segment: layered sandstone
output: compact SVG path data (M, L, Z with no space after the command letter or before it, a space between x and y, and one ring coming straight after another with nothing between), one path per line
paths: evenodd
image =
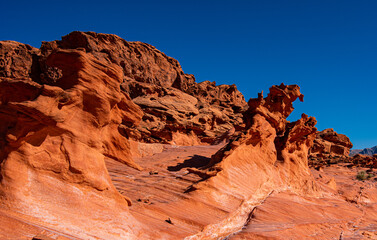
M314 139L314 144L310 151L311 156L314 156L318 158L327 158L331 157L346 158L350 155L350 150L353 146L350 140L346 135L337 133L332 129L325 129L325 130L318 132L315 141Z
M315 126L316 120L303 114L299 120L292 122L286 120L293 110L293 102L304 97L297 85L272 86L266 98L261 93L246 104L242 95L234 85L217 85L213 82L196 83L193 75L184 74L178 62L149 45L138 42L128 42L114 35L92 33L74 32L57 41L43 43L41 49L10 41L0 42L0 222L6 226L0 230L0 236L5 238L12 233L17 238L30 237L52 239L261 239L269 238L296 239L322 239L372 235L376 220L376 184L373 177L360 181L355 178L360 169L375 177L376 171L363 167L375 167L376 157L356 156L353 161L327 167L327 163L317 170L308 168L308 153L317 159L344 159L352 145L348 138L330 129L317 133Z
M373 155L353 154L350 157L350 149L353 145L347 136L337 133L332 129L325 129L324 131L318 132L313 145L309 152L309 166L318 169L322 168L323 166L327 166L342 163L346 163L348 167L356 167L377 168L377 155Z
M137 222L128 212L129 200L119 194L112 183L105 165L105 158L110 158L134 168L141 169L132 159L128 140L120 134L119 127L122 123L130 125L138 124L142 116L142 110L130 100L128 95L120 91L120 85L123 80L123 71L114 64L99 61L92 56L80 50L56 50L42 60L46 69L54 69L61 74L51 84L42 84L31 80L30 71L24 70L31 66L28 58L11 61L8 69L19 69L16 75L8 74L0 79L0 123L1 129L0 142L1 176L0 193L2 206L23 214L35 221L63 232L67 231L77 237L88 238L96 236L110 240L116 236L124 238L135 238L138 231ZM14 51L7 52L12 55L11 59L16 59L30 53L16 50L20 48L26 51L23 45L11 43Z
M242 132L232 140L222 149L214 155L208 165L195 173L203 175L205 180L191 186L192 194L199 194L213 205L220 207L226 203L227 208L236 208L231 215L222 220L221 224L210 224L191 239L210 237L215 230L217 237L224 237L230 234L229 228L224 227L225 222L233 224L232 231L240 230L247 219L252 209L259 205L271 194L289 189L298 194L315 196L320 194L308 167L307 160L307 155L315 137L316 130L315 126L316 122L315 118L304 115L297 122L289 123L286 119L293 110L292 104L298 97L302 102L303 98L298 85L283 85L270 87L270 92L265 99L261 93L258 98L249 100L249 109L244 115L246 130ZM209 192L212 194L204 194Z
M307 164L307 154L316 133L315 119L304 115L297 122L289 123L286 119L293 109L292 102L298 98L303 99L298 86L293 85L289 86L282 85L278 86L272 86L270 94L266 98L260 97L249 101L249 110L243 115L247 123L245 131L237 131L229 137L231 143L211 146L177 147L171 146L162 152L150 157L144 157L135 161L145 169L140 172L122 167L116 161L108 161L107 164L113 180L120 191L126 195L128 191L134 204L130 209L140 222L150 226L159 233L153 237L172 239L213 239L230 237L233 233L239 231L247 222L254 209L262 204L266 199L275 194L286 191L303 196L320 196L321 192L314 181ZM120 177L125 175L134 176L130 180ZM216 148L225 147L216 153ZM213 157L209 158L214 153Z
M237 89L235 85L222 85L218 86L213 82L205 81L197 84L193 75L184 73L178 61L164 54L149 44L138 42L128 42L118 36L110 34L99 34L91 32L72 32L60 40L42 43L41 50L43 57L56 49L81 49L100 61L117 65L122 69L124 74L122 88L145 113L141 123L138 127L123 125L124 133L135 140L150 143L156 142L183 145L193 145L203 143L210 143L215 140L217 136L223 134L234 126L242 126L242 114L245 110L246 104L243 96ZM40 64L41 71L53 73L51 78L48 74L42 74L42 78L53 82L57 72L50 68Z
M29 45L20 43L13 41L0 41L0 77L19 78L30 78L35 67L35 62L37 54L39 54L39 49L32 47Z

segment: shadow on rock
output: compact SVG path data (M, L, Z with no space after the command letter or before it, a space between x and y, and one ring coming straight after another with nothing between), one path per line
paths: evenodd
M182 163L180 163L175 166L171 166L167 167L167 170L170 171L179 171L184 168L192 168L192 167L196 168L200 168L205 166L209 164L210 158L198 155L193 155L191 158L186 160Z

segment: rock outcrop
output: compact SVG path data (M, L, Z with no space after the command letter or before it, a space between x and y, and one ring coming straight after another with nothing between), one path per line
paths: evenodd
M128 42L114 35L89 32L74 32L57 41L43 42L40 49L10 41L0 42L0 223L7 226L0 229L0 239L13 234L14 238L79 239L222 239L292 238L304 239L310 235L310 239L339 238L346 236L371 234L377 220L375 170L366 168L377 168L375 156L356 155L352 158L347 157L352 144L347 137L330 129L317 133L315 118L303 114L299 120L292 122L286 120L293 110L293 102L304 97L297 85L272 86L266 98L262 93L247 103L234 85L220 85L207 81L196 83L193 75L185 74L178 62L148 44L137 42ZM364 173L365 179L356 180L360 168ZM308 169L308 157L310 165L317 169Z
M318 158L327 158L331 157L346 158L349 156L350 150L353 146L353 145L347 136L343 134L338 134L332 129L326 129L322 131L317 133L317 138L314 140L314 144L310 151L311 156L314 156Z
M111 181L104 162L104 158L110 158L134 168L141 169L132 161L128 140L120 134L119 128L120 124L136 125L140 122L142 115L141 109L131 101L130 97L119 89L123 79L123 71L117 65L106 62L101 62L85 51L56 49L48 55L44 55L40 59L45 68L61 73L52 82L42 78L39 83L32 80L31 59L37 51L20 44L5 42L1 46L5 47L10 59L2 72L6 77L0 77L0 140L1 178L0 189L1 203L15 211L27 215L49 227L53 227L62 231L68 231L82 238L89 238L93 235L111 240L115 235L130 239L137 235L137 223L128 212L127 207L130 202L118 193ZM107 213L97 214L102 211Z
M377 168L377 154L357 154L355 150L352 155L350 152L353 145L347 136L340 134L336 133L333 129L325 129L324 131L318 132L313 145L309 152L309 166L316 169L320 169L326 166L342 163L346 164L349 167L376 168ZM370 153L366 150L365 152ZM361 150L358 152L362 152Z
M249 109L245 112L244 117L246 124L246 129L237 135L222 149L214 155L207 166L196 173L203 176L205 180L193 185L190 190L206 199L214 205L219 207L226 203L228 208L239 206L234 212L238 212L237 216L232 215L223 221L229 225L234 224L233 230L243 217L245 223L247 219L246 208L250 211L262 202L273 192L283 191L289 189L298 194L315 196L319 194L318 189L309 170L307 160L308 152L316 136L315 118L304 115L298 121L290 123L286 119L293 110L292 104L298 97L303 102L303 96L300 92L300 88L296 85L282 85L270 87L270 92L265 99L261 93L256 99L250 99L248 103ZM229 234L228 230L216 224L212 224L196 235L200 239L210 236L213 232L217 232L216 237L223 237ZM238 203L235 198L242 199Z
M39 49L32 47L29 45L16 42L12 41L0 41L0 77L19 78L23 78L23 79L32 77L32 73L36 67L35 64L36 57L39 53Z
M276 184L284 184L288 185L293 184L291 187L301 191L305 189L309 192L315 191L315 186L312 182L307 164L308 151L311 147L315 138L316 129L315 127L316 121L314 117L309 117L304 114L300 120L290 123L286 119L294 109L292 104L298 97L303 102L303 96L300 92L300 88L296 85L286 85L282 84L279 86L274 86L270 88L270 92L265 99L262 92L257 98L248 101L249 109L245 112L244 117L246 124L246 130L233 139L227 146L213 156L207 168L216 172L211 175L217 175L223 171L229 171L229 167L233 166L239 166L238 162L242 162L243 167L248 164L255 167L264 169L268 172L261 173L260 183L268 184L268 176L281 176L276 178L270 178ZM222 175L233 180L229 175L224 173ZM254 184L257 182L255 177L252 177ZM299 186L294 186L294 184L299 184Z
M243 128L242 114L246 108L246 102L235 86L222 85L218 86L213 82L196 83L194 77L183 72L178 62L149 45L140 42L130 43L114 35L104 34L73 32L59 41L43 42L40 49L10 41L0 43L0 111L1 133L0 139L1 179L0 187L1 205L45 226L83 238L99 237L109 239L120 237L130 239L143 236L138 222L128 211L127 205L132 204L126 195L119 194L109 177L105 163L111 159L140 171L141 167L132 160L130 140L149 143L155 142L182 145L193 145L212 142L222 135L229 135L233 128ZM97 211L107 213L98 215Z
M348 166L352 166L368 168L373 168L377 169L377 154L371 155L373 156L367 155L357 154L349 158L344 162L349 163Z
M337 133L332 129L325 129L325 130L318 132L313 145L309 152L309 165L313 167L317 168L324 165L333 164L340 162L344 162L349 159L350 149L353 145L350 140L346 135Z
M222 85L218 86L213 82L205 81L197 84L193 75L184 73L178 61L164 54L151 45L139 42L128 42L118 36L110 34L99 34L91 32L72 32L58 41L48 42L43 42L41 49L42 55L47 55L56 49L81 49L102 62L117 64L123 71L124 75L122 88L145 113L141 123L137 128L123 124L123 133L135 140L150 143L170 143L180 145L189 145L203 143L210 143L215 140L217 136L226 132L234 126L243 126L242 114L246 109L246 103L243 96L237 89L235 85ZM42 71L50 74L42 74L42 79L53 80L58 73L53 69L40 64Z

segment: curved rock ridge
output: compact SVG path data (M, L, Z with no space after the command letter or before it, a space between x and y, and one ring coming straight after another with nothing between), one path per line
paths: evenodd
M258 98L249 100L249 109L244 115L246 130L240 133L223 148L213 156L209 164L200 171L195 171L203 176L204 180L191 187L192 194L200 195L213 205L217 206L237 209L220 224L206 226L203 231L189 239L210 239L210 236L223 237L231 233L230 228L234 231L243 227L237 224L246 222L250 211L259 204L273 192L288 190L304 196L320 196L321 194L309 170L307 160L308 152L316 135L316 119L303 114L301 119L291 123L285 120L293 110L292 104L297 98L304 99L297 85L283 85L270 87L270 92L267 97L263 99L263 93L259 94Z
M130 201L119 194L112 183L104 163L105 158L111 158L137 169L142 169L132 160L129 141L120 134L119 124L138 125L142 116L142 110L132 102L128 95L120 90L120 85L123 80L123 71L117 65L100 61L84 51L56 49L44 59L45 66L60 72L61 76L51 85L38 83L28 79L18 79L29 74L22 70L11 78L0 78L0 145L1 173L0 194L2 204L43 224L84 239L100 238L107 239L133 239L138 233L138 222L127 212ZM13 44L16 50L24 45ZM25 66L20 63L14 66Z

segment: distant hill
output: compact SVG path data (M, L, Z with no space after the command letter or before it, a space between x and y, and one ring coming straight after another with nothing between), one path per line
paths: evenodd
M375 146L371 148L359 149L355 149L350 151L350 156L353 156L357 154L369 155L372 156L373 154L377 154L377 146Z

